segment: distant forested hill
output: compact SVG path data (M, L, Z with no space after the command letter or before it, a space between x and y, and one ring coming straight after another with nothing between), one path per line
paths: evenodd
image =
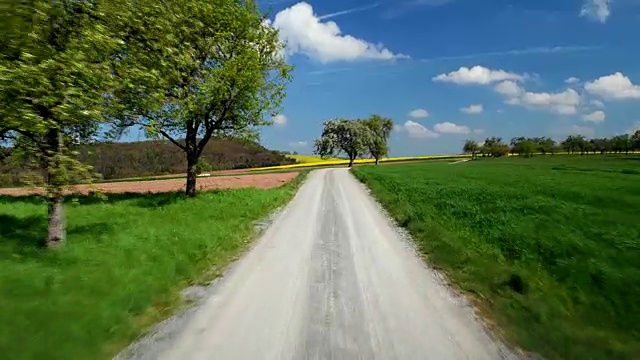
M95 143L83 146L78 149L80 160L87 164L92 165L98 173L102 174L104 179L115 179L144 176L186 173L186 159L182 150L167 141L161 140L139 142L127 143ZM202 156L202 165L204 170L224 170L281 165L295 163L295 160L288 158L276 151L269 150L254 142L229 139L212 139L207 146ZM6 155L9 149L0 149L0 186L4 187L21 185L21 179L26 171L16 158Z

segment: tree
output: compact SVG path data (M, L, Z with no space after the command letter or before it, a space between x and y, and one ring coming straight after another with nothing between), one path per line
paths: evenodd
M214 137L257 138L257 128L271 123L269 119L278 110L285 93L285 85L290 79L290 67L279 54L283 48L276 30L269 26L254 1L218 0L190 0L158 2L154 0L127 1L128 7L122 11L116 22L118 33L125 41L114 57L114 72L122 85L112 93L119 105L112 114L116 121L116 129L120 130L139 125L152 137L163 137L185 152L187 160L186 195L195 197L198 161L207 143Z
M557 144L556 143L553 139L546 137L539 137L541 138L536 138L532 139L537 145L537 151L538 151L544 155L549 154L554 154L556 149Z
M532 157L537 149L537 144L532 140L525 138L521 138L523 139L518 141L512 142L512 150L513 152L526 157Z
M367 119L363 120L364 125L370 130L370 140L367 146L371 156L375 158L375 163L379 164L380 158L387 155L389 150L388 141L390 135L393 128L393 121L389 118L385 118L378 115L373 115Z
M631 136L627 134L622 134L624 135L619 135L612 138L614 151L619 152L625 152L627 155L632 148L633 147L632 142L632 138Z
M100 2L72 0L15 2L2 8L1 28L3 35L0 45L0 133L5 137L11 137L15 150L20 152L28 162L42 170L48 202L49 225L45 244L49 247L56 247L65 241L65 224L63 206L63 190L67 184L91 180L91 169L81 164L73 154L72 146L80 140L88 138L97 131L106 99L104 97L111 85L112 74L109 70L108 56L116 41L108 32Z
M493 157L497 157L508 156L510 149L508 145L502 142L502 138L498 137L491 137L486 139L482 148L482 152L489 155Z
M583 155L587 149L587 144L586 146L587 141L584 136L580 135L569 135L561 144L561 145L569 155L569 153L573 153L576 151L580 151Z
M315 141L315 148L314 153L319 155L324 158L337 156L343 152L349 157L349 167L352 167L356 158L360 157L366 153L371 136L371 132L363 122L357 120L333 119L325 122L323 126L323 131L321 137Z
M640 150L640 129L638 130L636 130L634 134L631 137L632 144L634 152Z
M472 159L475 159L480 151L480 145L474 140L466 140L464 145L463 148L463 152L466 154L470 154L472 155Z

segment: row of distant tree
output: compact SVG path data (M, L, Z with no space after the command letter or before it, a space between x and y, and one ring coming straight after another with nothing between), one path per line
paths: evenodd
M464 153L471 154L474 158L479 155L484 156L499 157L508 155L509 153L526 156L532 156L535 154L552 154L561 152L565 152L569 154L583 154L592 153L596 154L627 153L640 150L640 129L633 134L626 134L615 136L608 138L595 138L589 139L581 135L571 135L559 143L548 137L514 137L509 144L505 143L500 137L492 137L488 138L482 143L472 140L467 140L463 147Z

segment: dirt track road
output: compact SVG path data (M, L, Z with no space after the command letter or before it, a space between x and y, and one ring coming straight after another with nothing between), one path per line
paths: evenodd
M451 292L436 273L427 267L388 220L363 186L344 168L313 171L293 201L274 221L254 247L212 288L201 302L177 323L169 324L171 330L163 331L140 343L135 350L123 357L157 359L385 359L497 359L514 357L504 347L490 338L461 298Z

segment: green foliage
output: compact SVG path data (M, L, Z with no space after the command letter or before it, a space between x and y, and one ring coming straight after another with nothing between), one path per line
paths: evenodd
M349 158L351 166L356 158L363 156L367 150L372 138L371 132L367 126L360 120L332 119L325 122L324 124L322 136L316 140L314 153L324 158L331 157L335 157L344 152Z
M477 154L481 151L481 146L474 140L466 140L464 145L463 148L463 152L466 154L472 154L472 158L475 158Z
M105 23L103 2L65 0L55 1L35 0L2 2L0 23L3 34L0 49L0 135L12 137L16 151L23 151L23 156L32 167L39 169L50 200L50 227L46 242L47 246L56 246L64 241L64 218L59 206L63 195L63 187L73 181L92 181L93 175L90 168L79 162L70 149L70 145L90 136L98 129L98 124L103 118L105 95L111 88L113 77L109 65L109 56L117 42L111 37Z
M454 166L436 163L411 164L380 167L357 167L353 173L366 183L398 222L410 231L422 252L428 256L429 262L445 271L453 282L482 301L481 309L493 319L509 339L528 350L537 352L549 359L632 359L640 352L640 291L640 223L636 220L640 206L640 159L636 157L577 157L557 156L531 159L510 158L472 162Z
M496 157L501 157L509 155L509 146L502 142L502 138L496 137L491 137L486 139L482 147L481 152L485 155Z
M527 157L531 157L534 153L540 149L539 144L535 140L522 137L512 139L511 146L511 152Z
M187 202L183 194L166 194L125 196L111 195L107 202L81 197L65 204L69 215L67 246L55 252L44 252L36 247L35 241L46 233L46 205L42 200L31 198L0 198L0 328L0 351L5 357L17 359L105 359L111 357L156 322L171 315L180 302L179 291L188 285L207 282L219 275L234 258L248 246L248 236L254 233L254 223L288 201L293 195L299 181L270 190L249 189L209 192Z
M149 136L163 136L186 153L188 172L192 174L205 146L213 136L230 136L256 139L258 126L269 125L267 119L278 109L285 94L285 85L290 79L290 67L279 54L283 46L278 39L277 31L264 23L263 17L254 1L216 0L197 0L162 2L143 0L126 4L114 21L119 37L124 39L113 68L121 84L113 93L119 105L110 112L119 121L116 128L120 129L135 125L143 127ZM190 188L195 194L195 177L193 183L187 182L187 192L191 195Z
M53 192L60 192L62 187L72 179L79 176L88 179L89 169L77 161L69 146L91 136L97 129L97 122L101 120L105 102L104 94L113 83L108 64L108 55L116 42L107 36L107 29L103 22L100 4L83 1L40 1L27 2L5 2L1 5L3 38L0 48L0 134L11 136L19 150L37 167L49 169L48 176L44 179Z
M381 158L387 155L389 151L388 140L392 130L393 130L393 122L390 118L386 118L378 115L372 115L367 119L361 120L370 132L370 140L367 146L369 152L372 157L376 159L376 163Z

